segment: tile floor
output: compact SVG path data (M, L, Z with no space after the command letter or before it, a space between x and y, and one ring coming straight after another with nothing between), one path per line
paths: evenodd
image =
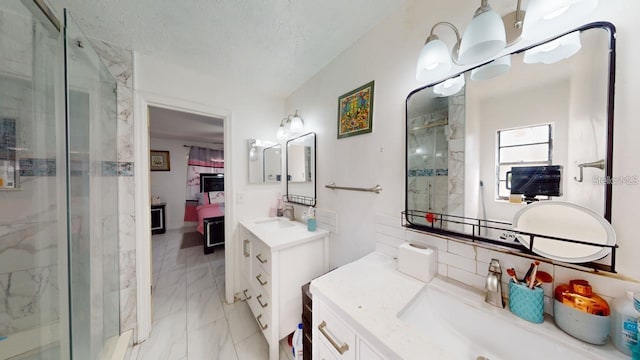
M134 346L130 353L129 360L185 360L255 360L268 359L268 346L246 302L227 304L224 300L224 249L216 249L213 254L204 255L201 247L181 249L182 233L178 231L167 231L167 233L153 236L152 245L154 290L153 299L153 324L150 338L141 344ZM280 347L280 360L292 360L291 349L283 342Z

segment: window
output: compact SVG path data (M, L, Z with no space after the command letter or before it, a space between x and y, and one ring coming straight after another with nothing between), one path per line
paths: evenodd
M497 163L496 170L497 174L496 185L497 200L509 200L510 191L507 187L508 181L507 174L512 167L525 166L544 166L552 164L552 129L551 124L545 124L513 129L498 130L497 135ZM539 196L540 199L546 199L549 197L543 196Z

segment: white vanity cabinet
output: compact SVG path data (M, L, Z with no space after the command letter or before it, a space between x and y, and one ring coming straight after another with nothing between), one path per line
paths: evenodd
M249 221L240 223L241 258L240 262L242 287L241 292L246 298L249 306L270 347L270 360L279 359L279 340L293 332L301 321L302 309L301 286L329 270L328 247L329 235L327 231L319 229L310 233L304 224L279 219L275 220L283 225L264 225L268 220Z
M368 343L363 336L359 333L334 311L330 307L328 303L314 296L314 313L312 321L313 325L313 359L328 360L382 360L386 359Z

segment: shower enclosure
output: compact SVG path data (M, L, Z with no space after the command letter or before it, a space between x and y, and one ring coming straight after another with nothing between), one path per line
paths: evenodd
M120 331L119 294L116 114L116 83L92 47L66 12L62 21L46 14L38 0L3 1L0 5L0 359L109 359Z

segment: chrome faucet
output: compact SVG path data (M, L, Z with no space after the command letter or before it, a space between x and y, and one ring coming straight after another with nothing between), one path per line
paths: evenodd
M282 216L286 216L284 215L287 214L288 219L292 221L295 220L294 209L293 205L285 205L283 209L282 210Z
M498 307L505 308L504 300L502 296L501 281L502 272L500 264L498 259L492 259L489 266L488 273L486 280L486 284L485 288L486 290L485 302Z

